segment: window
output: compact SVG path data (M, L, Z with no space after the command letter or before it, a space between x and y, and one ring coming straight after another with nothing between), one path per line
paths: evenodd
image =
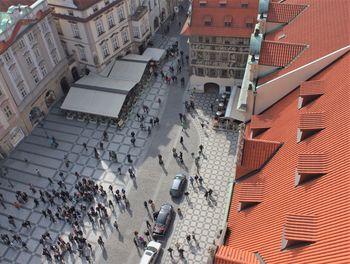
M108 44L109 43L105 42L104 43L101 47L102 53L104 57L105 58L109 56L110 55L109 51Z
M72 33L73 33L73 37L76 38L80 39L81 38L80 35L78 24L75 24L71 23Z
M21 50L22 49L25 47L25 43L23 39L20 39L18 43L18 44Z
M137 8L136 4L136 0L130 0L130 11L131 15L135 15L134 14Z
M31 72L32 76L32 77L35 83L38 83L40 79L39 78L38 74L36 70L34 70Z
M16 65L12 65L14 66L10 68L10 73L12 77L13 80L18 80L20 76L19 75Z
M197 75L200 76L204 76L204 69L202 68L198 68L197 71Z
M54 45L50 36L50 35L49 33L46 37L46 40L50 49L51 49L55 46Z
M119 8L117 11L119 19L119 22L123 21L125 18L124 9L123 8Z
M138 27L135 27L134 25L133 30L133 34L134 38L140 38L140 35Z
M9 63L12 59L9 53L7 52L5 52L3 56L5 61L7 62L5 63Z
M93 7L93 12L97 12L98 10L98 6L97 5Z
M87 61L85 50L85 48L80 46L79 45L78 49L80 60L85 61Z
M31 66L33 63L32 59L29 53L28 52L25 56L25 60L28 66Z
M25 90L23 82L21 83L17 86L19 92L22 96L23 98L27 96L27 91Z
M70 16L74 16L74 12L72 10L68 10L68 15Z
M48 30L48 26L46 21L43 21L41 25L41 27L44 33L45 32Z
M105 5L107 5L111 2L108 0L103 1L105 2Z
M216 59L216 53L214 52L210 52L209 54L209 58L211 61L215 61Z
M122 31L121 34L122 39L124 44L128 42L129 41L128 32L126 31Z
M246 27L249 28L253 28L254 26L254 24L252 23L246 23Z
M222 69L224 70L221 70L221 77L223 78L227 78L228 76L228 71L226 69Z
M207 16L204 17L204 25L207 26L211 26L212 24L212 18L211 17L207 15Z
M109 28L110 29L115 26L115 22L114 19L113 14L112 12L108 14L107 17L108 24Z
M54 49L51 53L52 60L53 60L55 64L56 66L59 62L59 61L56 49Z
M154 0L154 6L157 6L157 0Z
M244 74L244 70L236 70L234 76L235 74L234 78L237 79L243 79Z
M200 2L200 7L206 7L207 3L207 1L203 0L198 1Z
M30 42L33 42L34 41L34 37L32 33L31 32L27 34L27 37Z
M95 23L98 36L102 35L105 31L104 32L104 28L103 24L102 19L97 19Z
M248 3L241 3L241 8L248 8Z
M205 37L205 43L210 43L210 41L209 37Z
M54 22L55 20L55 25L58 33L59 35L63 35L63 31L59 21L59 19L55 19Z
M115 35L111 38L111 42L112 44L113 50L117 50L119 48L119 44L117 35Z
M225 21L224 24L225 27L231 27L232 26L232 22L228 21Z
M198 42L203 42L203 37L199 36L198 38Z
M13 113L12 112L9 106L7 105L3 107L3 111L8 121L10 119Z
M47 72L46 67L44 62L43 61L40 65L40 70L42 74L43 77L46 76Z
M41 56L40 53L39 49L36 47L34 48L33 49L34 54L37 59Z

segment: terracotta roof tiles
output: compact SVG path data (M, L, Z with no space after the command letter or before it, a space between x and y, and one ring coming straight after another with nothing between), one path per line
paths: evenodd
M262 43L261 50L259 58L259 64L264 65L279 67L283 67L287 66L290 62L302 54L302 53L307 47L307 45L301 44L288 43L269 41L263 41Z
M284 3L277 3L271 2L269 5L267 17L267 22L287 23L289 22L302 12L307 6L307 5L290 4Z
M219 246L216 255L214 264L261 264L254 253L243 250L230 248L230 247L223 246Z
M272 141L283 142L283 145L268 163L258 172L251 177L242 178L238 184L264 182L264 194L263 201L251 208L238 212L237 208L240 202L238 193L234 190L228 220L228 228L230 232L224 245L230 248L247 251L251 253L258 252L266 263L289 263L310 264L327 263L338 264L347 263L350 258L350 253L348 249L350 242L350 222L349 218L350 202L349 196L350 190L349 178L350 162L350 130L349 126L350 114L349 108L350 96L350 51L313 77L309 81L322 81L324 94L298 110L297 104L301 88L297 88L265 111L261 116L267 116L273 120L271 128L259 135L257 139ZM325 128L318 133L298 143L296 137L299 122L300 114L307 112L324 112L324 118ZM296 220L288 221L289 225L285 234L288 239L300 239L317 242L281 250L281 243L283 235L283 228L289 215L302 215L301 223L305 223L306 230L302 225L295 225ZM296 171L303 173L317 172L327 174L314 180L308 181L301 185L295 186ZM317 217L306 221L305 215ZM307 154L309 160L304 159L303 154ZM332 2L335 6L343 1ZM245 134L249 134L249 125ZM319 5L327 1L320 1ZM259 154L256 160L260 160Z

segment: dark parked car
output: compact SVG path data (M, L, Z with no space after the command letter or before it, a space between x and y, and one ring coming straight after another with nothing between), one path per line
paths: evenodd
M153 229L153 237L155 237L155 238L164 236L171 222L174 215L173 205L167 203L165 204L163 204L160 209L158 213L157 211L155 222Z
M171 198L172 197L180 197L183 193L185 189L187 181L186 176L182 174L178 174L174 177L170 191Z

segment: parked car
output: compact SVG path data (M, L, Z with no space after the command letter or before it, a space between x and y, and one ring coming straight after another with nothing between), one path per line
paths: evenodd
M154 213L155 219L155 223L153 229L153 236L154 238L158 238L164 236L171 222L174 215L174 210L172 205L168 203L164 203L161 207L159 211L155 214Z
M155 263L161 249L161 243L154 241L150 241L147 245L140 261L140 264L148 264Z
M170 193L171 197L176 198L176 197L180 197L183 193L186 187L187 179L185 175L181 174L178 174L174 177L170 191Z

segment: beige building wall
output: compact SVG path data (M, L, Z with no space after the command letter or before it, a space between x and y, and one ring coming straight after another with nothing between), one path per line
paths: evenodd
M1 40L8 45L1 50L0 59L0 87L1 91L0 102L0 153L4 156L8 154L20 141L26 135L31 132L34 127L38 125L49 109L63 94L61 82L65 77L67 84L71 79L68 69L67 58L60 43L58 35L51 15L48 11L48 6L46 1L40 0L26 9L26 14L16 11L12 14L13 18L13 23L0 36ZM38 21L34 24L26 24L26 19L35 19ZM19 27L15 25L23 24Z

